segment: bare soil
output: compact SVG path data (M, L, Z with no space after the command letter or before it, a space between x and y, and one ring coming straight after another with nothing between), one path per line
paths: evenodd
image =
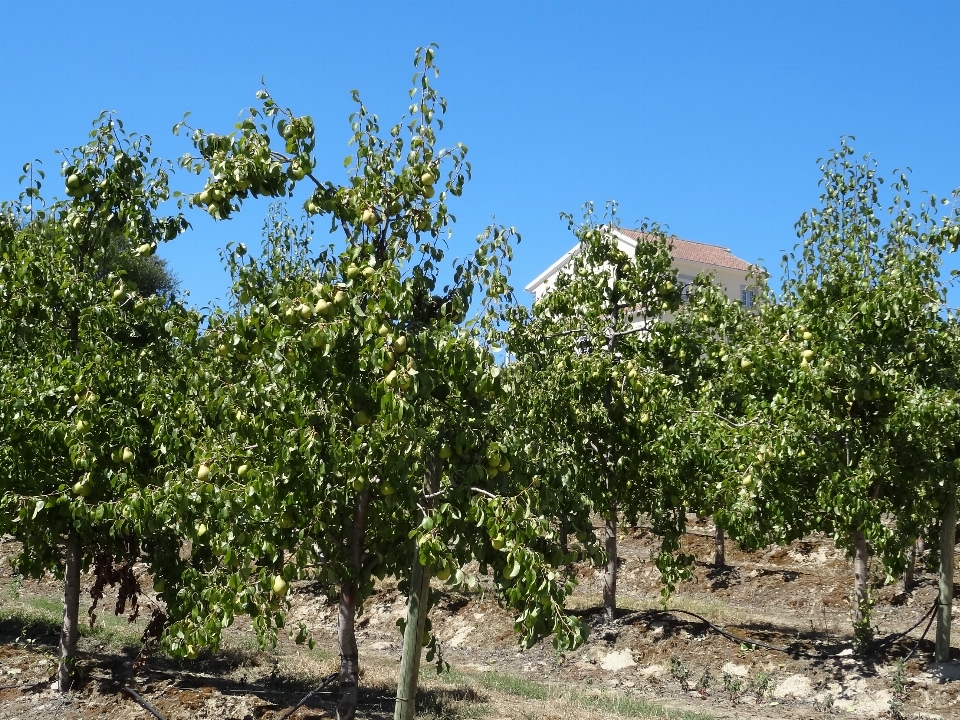
M834 715L850 718L960 718L960 679L960 651L947 666L932 666L933 628L921 639L926 622L902 637L932 606L936 593L935 577L918 569L916 587L908 594L876 577L873 589L878 648L870 657L855 658L850 650L851 565L828 539L813 537L787 547L746 554L728 542L726 568L713 567L712 526L692 518L684 549L698 557L694 579L678 587L668 606L677 612L660 611L658 573L650 559L654 541L643 529L624 529L620 545L619 603L623 609L616 623L604 623L600 608L601 572L585 565L577 568L580 584L569 606L592 627L588 642L575 651L558 656L548 641L524 652L517 647L511 620L488 593L464 594L435 585L439 600L430 617L452 671L437 676L432 665L424 665L417 717L444 720L463 718L558 720L635 717L686 718L803 719ZM168 720L275 720L336 669L336 609L306 583L294 584L288 628L304 620L318 642L312 651L282 635L275 650L260 651L247 623L240 621L228 631L222 651L181 663L156 653L143 657L138 641L153 601L144 595L141 617L132 623L112 615L110 594L103 601L95 624L80 637L82 680L65 696L52 691L62 586L52 578L37 582L16 578L5 561L0 569L0 720L153 719L123 688L131 688ZM392 582L383 582L366 606L357 628L363 670L360 718L392 718L401 640L395 621L404 614L404 601ZM320 691L291 716L295 720L330 718L332 690ZM904 666L902 706L896 710L896 661L911 655ZM17 545L0 541L0 556L11 557ZM954 648L960 638L960 613L954 612ZM730 640L701 618L733 636ZM83 577L85 594L93 580Z

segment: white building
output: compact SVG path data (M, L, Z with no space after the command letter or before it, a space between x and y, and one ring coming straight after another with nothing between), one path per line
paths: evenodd
M681 283L688 284L701 272L711 272L731 299L740 300L747 307L752 306L753 296L749 275L753 267L747 262L733 255L729 248L672 237L671 255ZM538 300L552 287L558 274L580 250L579 243L524 287ZM643 241L643 234L637 231L614 227L611 232L617 237L620 249L632 257L638 242Z

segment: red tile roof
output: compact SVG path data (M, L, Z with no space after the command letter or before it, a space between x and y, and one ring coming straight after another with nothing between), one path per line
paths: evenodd
M672 255L675 259L686 260L702 264L744 271L751 271L752 265L733 255L729 248L676 238L668 238L672 244ZM644 235L637 231L620 228L616 228L618 232L633 240L643 239Z

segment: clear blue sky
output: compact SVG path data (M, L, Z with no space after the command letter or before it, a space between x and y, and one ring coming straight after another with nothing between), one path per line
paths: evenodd
M0 198L15 198L20 166L38 157L56 174L55 149L82 145L92 120L104 109L116 109L129 129L153 136L157 153L174 159L191 149L187 137L175 138L169 128L190 110L193 124L222 133L231 129L240 110L252 104L262 76L279 102L317 120L321 177L342 180L352 87L360 90L367 105L389 126L405 112L415 46L438 42L439 90L450 100L444 142L468 145L475 178L451 208L458 218L453 250L464 255L491 217L522 232L512 276L519 290L574 243L558 213L577 212L584 201L618 200L626 226L646 217L665 223L680 237L724 245L751 262L762 258L776 277L781 252L795 243L793 223L818 198L816 159L838 144L840 134L855 134L857 151L873 153L884 171L910 165L914 189L945 195L960 184L960 2L756 1L752 2L497 0L449 2L215 1L144 0L137 2L6 1L0 25L0 68L5 110L0 116ZM257 245L265 206L250 206L229 223L217 223L196 212L192 232L161 249L199 307L226 297L228 282L217 253L229 239ZM180 173L174 184L193 192L200 179Z

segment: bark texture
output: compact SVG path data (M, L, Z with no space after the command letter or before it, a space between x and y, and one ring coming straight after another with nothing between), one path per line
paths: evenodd
M59 652L58 687L61 693L71 690L78 637L78 620L80 589L80 554L79 539L75 533L71 533L67 538L65 546L65 579L63 603L63 616L60 639Z
M358 701L359 659L355 630L355 622L359 592L359 581L362 567L363 551L370 492L369 486L359 494L357 498L353 526L353 535L350 542L350 551L352 570L352 577L342 583L339 605L338 620L338 638L340 653L339 691L337 702L337 720L355 720Z
M854 649L858 654L866 652L872 640L872 630L870 624L870 602L868 584L869 549L864 534L860 529L853 532L854 548L854 586L853 590L854 602Z
M725 534L723 529L718 525L716 525L714 538L715 548L714 565L719 568L725 567Z
M616 619L616 597L618 564L617 549L617 508L615 504L611 509L605 523L605 548L608 558L608 562L604 578L603 597L605 616L607 621L612 621Z

